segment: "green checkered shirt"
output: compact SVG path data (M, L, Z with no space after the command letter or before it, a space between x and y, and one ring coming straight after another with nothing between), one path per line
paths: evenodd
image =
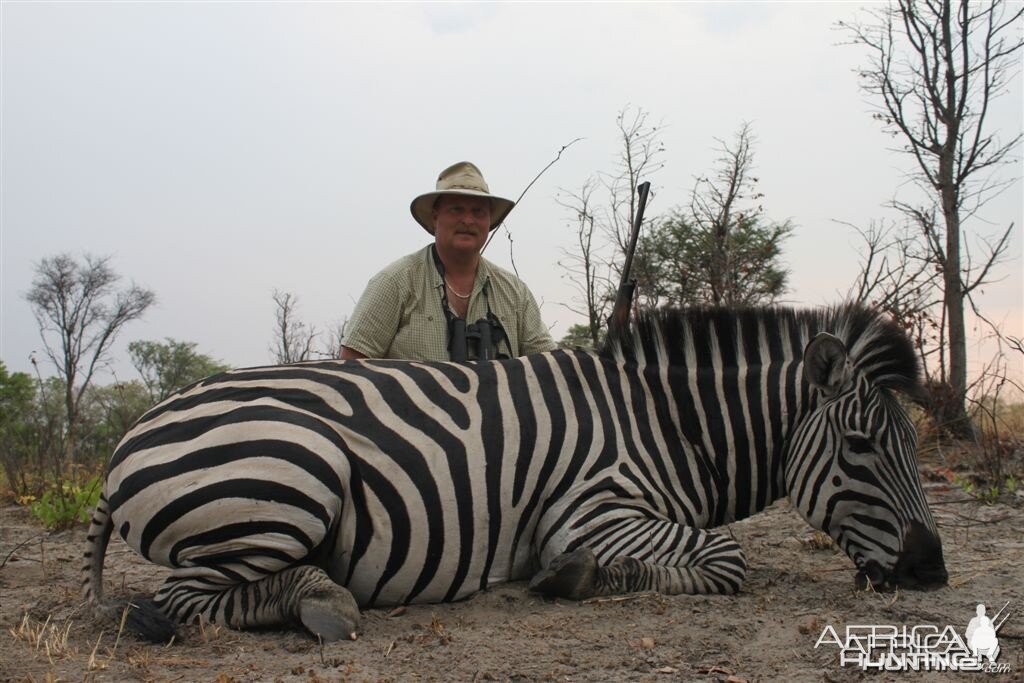
M448 361L448 323L441 304L444 283L434 264L430 245L394 262L371 278L345 328L344 345L371 358L385 358ZM508 337L509 349L502 342L497 351L517 356L553 350L556 346L541 318L537 303L527 286L514 275L481 257L473 290L470 296L466 321L470 323L486 317L488 307L500 321Z

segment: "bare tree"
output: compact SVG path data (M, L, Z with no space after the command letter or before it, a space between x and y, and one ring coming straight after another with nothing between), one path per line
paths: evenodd
M26 296L38 324L46 354L54 365L64 385L64 408L67 420L62 458L71 465L75 460L76 436L82 399L90 385L96 372L108 359L108 352L118 333L129 322L140 317L156 301L153 293L134 284L123 290L115 288L120 278L109 266L110 257L84 256L84 263L80 263L66 253L50 258L45 258L35 267L36 275Z
M336 359L340 359L344 342L345 332L347 327L348 319L347 317L332 324L327 330L327 347L325 351L320 353L329 358Z
M708 267L702 274L707 283L707 301L719 305L771 303L784 291L787 271L778 264L780 243L794 230L790 222L759 224L765 208L760 204L764 196L757 187L759 180L754 174L754 144L756 140L750 123L743 122L739 127L731 143L716 137L720 155L714 174L697 178L690 196L690 217L697 234L706 238Z
M585 317L587 334L593 348L599 344L602 329L610 307L613 293L610 269L603 255L592 204L597 181L592 177L585 181L579 193L566 193L564 197L560 195L555 201L573 213L576 232L576 242L572 250L563 250L563 258L559 263L578 292L574 305L562 304L568 309Z
M703 177L698 179L691 196L691 214L696 226L711 236L709 283L713 302L717 304L728 302L732 298L729 293L728 274L732 271L730 250L728 244L735 220L734 213L738 213L738 202L744 198L757 202L763 196L752 188L757 179L750 174L753 161L752 144L752 134L748 123L743 123L738 131L733 147L718 138L720 157L715 177Z
M1006 84L1020 72L1016 54L1022 48L1021 27L1024 6L999 0L983 3L947 0L900 0L870 12L870 23L840 24L852 34L854 43L867 48L870 62L860 73L864 90L881 101L875 115L889 133L905 142L900 151L909 154L916 163L912 178L931 198L942 220L934 220L935 209L917 207L904 202L894 202L917 226L933 262L942 272L943 346L940 353L940 377L955 399L945 420L957 434L968 435L972 431L965 409L967 382L965 302L973 290L982 285L1005 250L1012 225L998 238L984 240L987 254L980 264L972 263L964 245L964 225L990 199L1010 184L994 175L1023 137L1020 131L1004 142L992 131L989 117L993 101L1006 92Z
M610 174L600 174L608 195L608 204L600 221L605 233L616 246L616 253L611 260L616 276L620 275L620 264L624 258L638 207L637 187L664 166L661 157L666 150L660 136L661 125L648 124L649 113L638 107L634 110L629 105L618 113L616 120L620 145L617 168Z
M866 231L849 224L860 236L864 243L858 276L846 295L848 299L869 304L885 311L907 331L921 360L927 390L919 398L918 402L943 430L952 431L945 421L958 400L944 379L942 350L946 348L946 331L942 316L944 312L941 269L937 268L928 245L919 239L918 227L910 222L902 225L873 222ZM968 416L985 417L977 408L991 403L985 391L1008 384L1016 386L1005 374L999 375L996 370L1005 370L1007 349L1020 349L1014 338L1005 336L999 323L986 318L969 297L976 316L990 328L987 336L995 341L999 350L977 377L968 384L966 402L976 409L968 410ZM933 217L922 216L920 220L933 220Z
M275 318L275 337L271 350L278 364L286 364L308 360L313 351L313 345L318 333L314 327L306 324L296 318L296 312L299 297L290 293L274 290L273 299L276 305Z
M858 276L847 294L847 299L871 305L886 312L908 332L921 359L926 382L929 386L938 383L931 370L939 365L934 361L943 343L943 327L936 315L941 316L941 273L934 267L927 247L921 244L914 226L872 222L866 231L850 225L860 236L864 243Z
M575 236L573 247L564 251L560 264L580 294L572 304L562 303L565 307L586 317L587 335L595 346L599 343L607 316L613 303L638 205L637 186L663 167L660 157L666 149L660 139L660 127L648 123L649 114L641 108L626 106L616 116L617 136L620 143L616 166L611 172L598 174L587 179L578 192L563 190L556 201L572 213ZM637 302L646 297L645 283L641 277L637 290ZM601 190L606 199L602 202L596 195ZM640 272L643 267L635 262L634 272ZM578 330L574 329L571 336L576 339ZM643 260L638 248L637 259Z
M677 305L711 304L729 306L773 303L785 290L788 273L781 260L781 244L793 230L789 221L773 222L766 219L761 201L763 196L757 189L758 178L753 176L753 136L749 124L742 124L732 142L717 140L721 154L712 173L696 179L688 207L674 210L654 223L640 241L637 252L638 279L644 286L649 304L666 303Z

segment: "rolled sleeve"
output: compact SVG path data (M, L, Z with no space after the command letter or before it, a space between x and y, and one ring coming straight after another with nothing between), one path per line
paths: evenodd
M381 272L370 279L347 324L342 344L370 358L380 358L385 357L399 328L403 308L401 287L399 282L389 272Z
M557 347L542 319L538 304L528 287L523 283L520 294L523 306L520 316L520 346L519 351L520 355L526 355L554 350Z

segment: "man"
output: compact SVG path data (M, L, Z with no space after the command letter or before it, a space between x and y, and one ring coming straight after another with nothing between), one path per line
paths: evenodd
M480 170L470 162L459 162L441 172L434 191L415 197L410 207L414 219L435 238L432 244L396 261L371 278L346 327L341 358L397 358L440 361L483 360L524 355L557 348L541 318L537 303L526 285L513 274L484 259L480 253L491 230L497 227L514 207L513 201L491 194Z
M994 663L999 653L998 639L996 633L998 626L994 625L992 620L986 616L986 609L984 604L978 604L976 610L976 616L970 620L965 635L970 649L974 658L980 660L980 654L986 655L990 663Z

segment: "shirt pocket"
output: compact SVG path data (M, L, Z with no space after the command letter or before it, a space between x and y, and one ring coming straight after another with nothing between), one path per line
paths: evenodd
M447 351L447 323L443 316L412 312L407 321L403 321L386 355L390 358L397 359L445 361L449 359Z

